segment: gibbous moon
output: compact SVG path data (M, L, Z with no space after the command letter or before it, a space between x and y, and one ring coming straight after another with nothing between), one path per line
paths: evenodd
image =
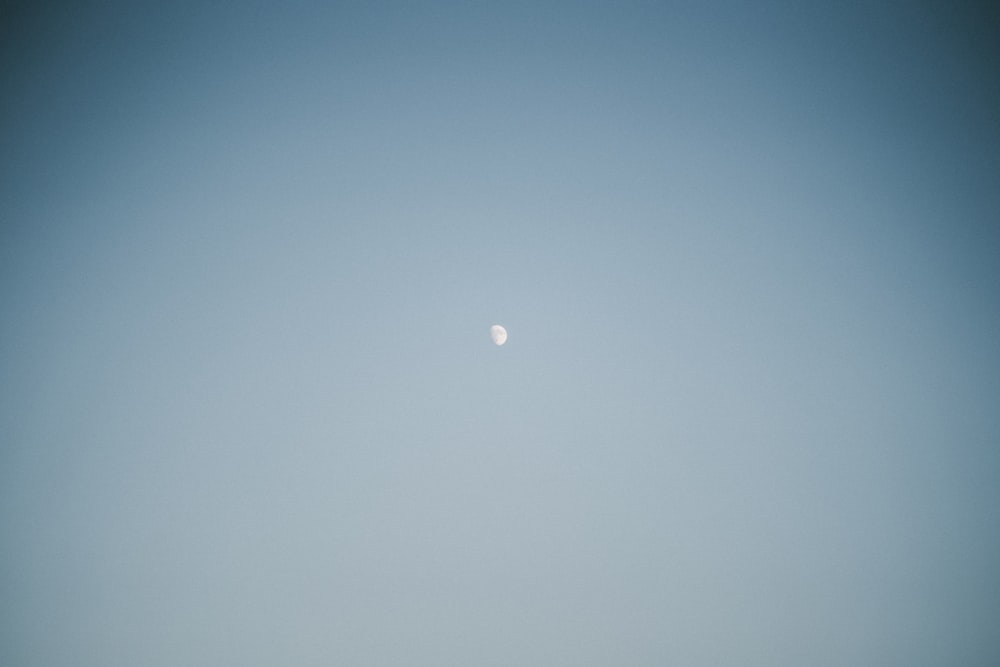
M501 346L506 342L508 335L504 327L500 325L493 325L490 330L490 334L493 341L496 345Z

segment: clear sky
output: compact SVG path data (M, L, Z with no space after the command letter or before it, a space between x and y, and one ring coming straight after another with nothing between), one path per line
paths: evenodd
M997 665L1000 654L1000 22L971 4L952 3L526 3L27 3L0 11L0 663L11 666L342 665L368 666L791 665ZM510 332L506 346L493 346L488 329L497 322Z

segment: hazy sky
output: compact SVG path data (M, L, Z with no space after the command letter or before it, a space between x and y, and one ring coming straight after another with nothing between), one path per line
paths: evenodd
M1000 22L971 5L904 3L528 3L30 3L0 11L0 663L13 666L340 665L374 666L837 665L997 665L1000 654ZM505 325L509 342L493 346L489 326Z

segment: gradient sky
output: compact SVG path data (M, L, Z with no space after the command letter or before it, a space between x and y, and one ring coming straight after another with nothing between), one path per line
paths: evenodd
M65 3L13 5L0 12L0 663L7 665L428 665L997 665L1000 652L1000 21L971 5L904 3L314 3ZM491 345L491 324L508 328L506 346Z

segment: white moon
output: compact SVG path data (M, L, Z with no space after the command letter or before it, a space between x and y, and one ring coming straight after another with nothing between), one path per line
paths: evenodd
M500 325L493 325L490 330L490 334L493 341L496 345L501 346L506 342L508 335L504 327Z

